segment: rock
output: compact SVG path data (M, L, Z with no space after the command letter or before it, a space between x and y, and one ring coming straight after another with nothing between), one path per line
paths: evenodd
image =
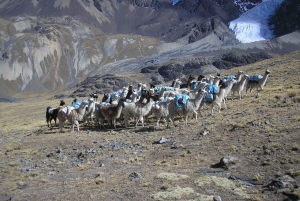
M208 132L210 131L204 130L206 131L202 131L200 134L204 136L210 133Z
M221 168L219 167L223 168L228 169L233 166L237 164L238 160L236 157L230 156L223 156L225 157L221 158L220 162L216 164L210 166L213 168Z
M297 183L297 181L290 176L289 175L285 175L281 177L279 177L275 179L269 184L266 186L264 186L270 190L276 190L288 188L293 188Z
M213 201L222 201L221 197L219 196L214 196L213 199Z
M129 177L134 178L143 178L141 174L136 172L134 172L130 174Z

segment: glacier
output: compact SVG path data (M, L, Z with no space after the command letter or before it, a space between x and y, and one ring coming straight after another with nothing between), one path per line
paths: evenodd
M250 10L249 10L233 21L229 22L229 28L234 31L237 39L242 43L248 43L274 38L274 36L268 25L268 20L271 15L275 12L278 7L284 0L263 0L262 2Z

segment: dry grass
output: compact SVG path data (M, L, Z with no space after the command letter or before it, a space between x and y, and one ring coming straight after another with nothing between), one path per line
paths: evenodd
M300 149L299 134L300 124L299 109L299 73L300 51L247 66L231 69L223 74L234 74L239 70L243 70L249 74L262 74L268 67L271 71L270 79L258 99L248 93L241 101L236 98L232 101L230 96L227 103L228 109L209 117L209 110L204 110L203 117L199 117L198 125L193 119L189 119L189 125L185 127L181 118L176 119L177 127L166 128L166 122L154 131L147 128L137 128L131 127L126 129L118 123L116 131L106 130L101 130L97 127L82 126L80 132L69 133L71 127L65 126L64 133L59 133L57 126L51 129L46 126L45 111L47 106L55 106L59 105L59 100L50 98L56 94L41 95L17 102L7 103L0 102L0 131L2 152L0 152L0 200L8 200L12 195L18 200L39 200L43 199L54 200L172 200L211 200L213 195L219 195L224 200L282 200L286 197L280 193L263 191L261 186L250 186L246 188L243 184L228 179L228 175L246 176L255 179L264 185L268 184L279 175L289 174L294 178L299 180L300 161L297 157ZM237 157L239 160L234 167L224 172L205 173L206 170L214 171L210 166L219 162L222 157L227 155ZM152 144L163 136L172 141L164 144ZM139 173L142 178L136 178L129 176L134 172ZM209 134L205 136L200 135L203 130L208 130ZM65 100L69 105L73 99L69 98ZM155 120L150 118L151 125L155 125Z

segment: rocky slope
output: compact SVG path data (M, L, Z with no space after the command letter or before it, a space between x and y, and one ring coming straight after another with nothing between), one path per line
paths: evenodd
M168 0L114 0L110 1L86 0L63 1L35 0L2 0L0 6L0 67L0 96L9 97L24 96L63 90L67 88L72 88L88 77L110 74L121 75L127 74L140 73L142 68L155 65L166 66L170 63L194 66L194 57L204 57L205 70L195 71L195 73L204 72L208 73L218 71L223 56L227 54L233 49L246 57L250 57L248 53L264 52L268 54L282 54L298 49L298 32L288 36L289 40L264 41L260 43L240 44L235 38L234 34L228 27L227 23L239 16L242 12L255 6L259 1L255 0L247 1L233 1L193 0L177 1L174 5ZM136 75L148 81L160 81L171 79L151 74L143 75ZM99 89L99 93L104 91Z
M251 75L262 74L267 67L271 72L267 84L259 97L252 96L243 92L243 99L239 100L236 94L232 102L230 93L226 102L227 108L211 116L209 106L202 109L203 117L198 116L198 122L190 115L188 119L188 126L183 126L184 118L175 117L176 127L166 128L166 121L162 120L159 127L155 126L156 120L151 114L145 127L134 127L133 120L127 129L118 119L116 130L108 127L100 129L98 124L80 124L80 132L70 132L71 126L67 123L63 129L64 133L60 133L57 126L48 129L45 119L45 110L48 105L56 107L60 100L53 98L53 94L47 94L17 102L0 102L0 118L1 125L0 130L0 200L88 200L161 201L165 200L208 201L216 200L253 201L298 201L300 197L300 143L299 138L300 120L299 116L300 108L299 77L300 51L292 53L224 71L220 74L235 74L239 69ZM66 104L71 104L73 98L65 98ZM162 136L170 141L160 143ZM89 97L80 97L84 100Z

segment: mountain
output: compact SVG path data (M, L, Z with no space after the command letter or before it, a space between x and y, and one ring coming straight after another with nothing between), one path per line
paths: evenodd
M270 29L268 24L268 20L272 14L274 14L279 5L284 1L282 0L265 0L252 9L244 13L236 19L232 21L229 23L229 27L234 31L236 36L237 36L237 39L243 43L248 43L261 40L269 39L274 37L273 33Z
M268 42L253 45L267 48L252 48L253 44L249 44L249 48L240 44L233 31L229 29L228 23L239 17L244 12L260 2L253 0L247 2L243 1L197 0L182 0L178 1L160 0L113 0L109 1L97 0L58 0L54 1L46 0L0 0L0 37L1 41L0 48L0 96L11 97L24 94L35 94L52 92L58 90L70 89L91 76L110 74L123 75L136 73L143 79L163 81L170 79L166 77L155 78L156 74L142 74L140 69L153 65L165 65L172 60L173 65L186 65L195 58L186 59L190 57L202 57L209 53L206 64L203 68L210 72L219 68L215 65L233 47L239 47L237 51L249 49L254 52L258 50L268 52L272 47L268 46ZM287 42L294 45L288 50L297 49L298 45L291 39ZM277 40L281 42L275 46L288 46L285 41ZM289 52L284 49L280 52Z
M275 37L278 37L292 32L296 30L300 29L300 2L296 0L285 0L278 8L275 13L273 13L269 19L269 25L271 28Z

